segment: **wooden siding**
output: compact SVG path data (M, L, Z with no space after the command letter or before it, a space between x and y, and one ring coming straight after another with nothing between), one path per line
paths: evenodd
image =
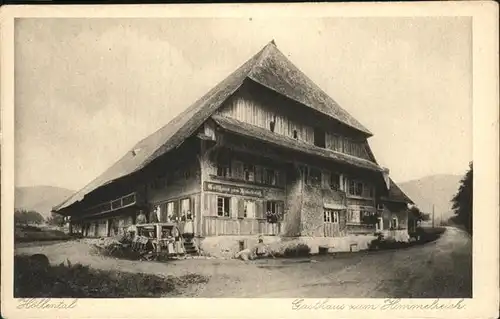
M297 131L297 139L306 142L310 144L314 144L314 124L304 123L304 118L300 116L291 116L282 111L287 107L272 105L272 102L266 101L254 98L245 90L241 90L227 101L225 105L217 111L218 114L226 116L266 129L270 130L270 122L274 121L274 133L294 138L294 131ZM340 152L359 157L365 159L372 160L366 147L366 140L360 140L351 138L332 131L325 130L325 147Z
M229 235L278 235L280 231L281 226L279 223L275 224L270 224L264 219L244 219L226 218L214 216L205 216L203 224L203 234L206 236Z
M336 237L340 235L340 225L337 223L324 223L323 227L324 237Z
M152 181L148 184L147 197L148 202L154 204L158 204L172 199L191 195L200 192L201 185L200 172L200 166L196 159L187 164L185 168L173 169L171 175L161 176L161 175L157 178L162 182L158 183Z

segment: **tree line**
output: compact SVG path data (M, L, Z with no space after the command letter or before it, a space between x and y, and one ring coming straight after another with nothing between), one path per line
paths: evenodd
M62 216L58 214L52 213L51 216L45 219L40 213L34 210L16 209L14 213L14 223L18 225L40 225L45 221L47 224L55 226L64 226L64 221Z
M449 219L451 223L463 226L468 233L472 235L473 229L473 162L470 162L468 170L461 180L457 192L451 200L452 204L452 208L454 211L454 216Z

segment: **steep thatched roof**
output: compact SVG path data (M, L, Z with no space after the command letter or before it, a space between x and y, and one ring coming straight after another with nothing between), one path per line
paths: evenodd
M313 155L366 169L377 171L382 171L382 168L375 163L364 159L342 153L312 145L303 141L294 139L290 137L274 133L269 130L228 117L219 115L212 115L212 119L223 129L230 132L247 137L265 141L276 145Z
M183 112L174 118L166 125L137 144L111 167L65 201L57 206L52 210L59 211L82 199L87 194L98 188L137 171L143 168L156 158L177 147L188 137L194 133L214 112L223 102L241 86L246 79L250 79L262 85L302 104L326 115L370 137L370 132L344 110L290 62L277 48L274 42L271 42L239 68Z
M414 204L414 203L401 189L391 178L390 181L390 187L387 196L380 198L384 200L392 202L398 202L403 203Z

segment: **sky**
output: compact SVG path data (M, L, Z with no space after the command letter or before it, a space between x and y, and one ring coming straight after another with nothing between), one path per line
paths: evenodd
M414 18L373 17L369 18L289 18L275 19L237 18L212 19L206 18L120 19L114 18L16 19L15 31L15 186L50 185L77 190L99 175L133 147L135 143L158 129L204 94L267 44L274 39L279 50L320 87L374 134L369 143L380 166L388 167L394 180L401 182L435 174L464 174L472 157L472 51L471 20L466 17L436 17Z

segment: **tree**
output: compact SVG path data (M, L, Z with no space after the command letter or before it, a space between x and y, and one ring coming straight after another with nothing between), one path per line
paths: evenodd
M50 225L58 226L62 227L65 223L64 218L62 215L54 213L51 213L51 216L47 218L46 222Z
M455 216L452 220L456 223L464 226L467 232L472 233L472 227L473 197L473 164L471 161L469 164L469 169L464 176L460 182L459 188L457 192L454 196L451 201Z
M418 207L414 206L410 208L409 213L409 218L418 222L430 220L430 215L421 211Z
M16 224L21 224L25 225L32 224L41 224L44 220L43 216L39 213L33 210L26 210L22 209L20 210L16 210L14 214L14 220Z

